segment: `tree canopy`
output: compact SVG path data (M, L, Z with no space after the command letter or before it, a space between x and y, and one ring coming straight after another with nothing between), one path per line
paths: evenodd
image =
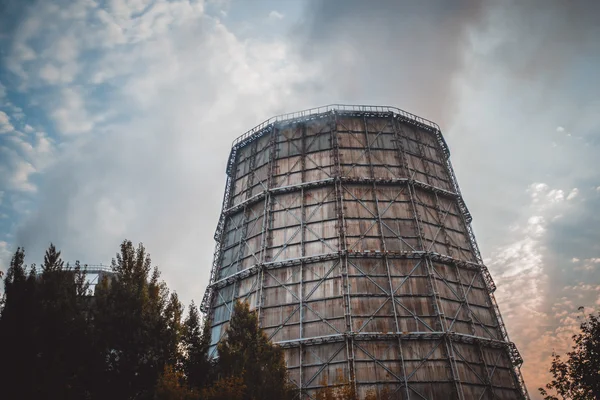
M25 265L25 249L18 248L3 279L5 293L0 301L0 373L2 399L31 399L48 398L77 399L220 400L279 400L292 399L296 393L289 384L282 350L270 342L259 327L257 317L245 303L235 303L227 335L218 345L218 358L209 358L211 339L209 325L192 301L186 314L177 294L168 288L143 245L134 246L132 242L124 240L111 264L113 273L100 279L92 296L82 265L70 265L62 260L60 251L51 243L38 270L35 264Z
M544 387L539 389L545 400L557 400L562 399L577 400L600 399L600 315L588 314L581 323L579 332L572 337L574 343L571 351L567 353L564 359L554 352L550 371L554 379Z

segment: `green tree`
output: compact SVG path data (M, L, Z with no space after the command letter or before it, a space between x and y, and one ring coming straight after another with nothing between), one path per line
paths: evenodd
M567 353L567 357L565 361L557 354L553 353L553 358L550 370L554 379L543 388L538 388L545 400L556 400L560 399L579 400L600 399L600 315L589 314L582 322L580 326L581 332L572 336L574 343L571 351Z
M158 380L154 397L155 400L199 400L200 396L198 392L190 388L186 385L183 373L170 365L166 365L164 370Z
M35 267L30 268L29 273L24 262L25 258L25 250L19 247L12 258L4 280L4 303L0 317L0 341L1 349L0 376L3 383L2 388L3 394L9 398L15 398L30 399L34 398L34 388L31 383L31 367L35 364L37 357L36 344L37 334L39 330L35 322L37 314L35 302L35 292L36 286Z
M243 400L247 398L247 389L243 377L235 376L230 376L219 379L208 387L202 390L202 400Z
M163 372L165 365L176 365L179 359L179 348L181 305L176 295L169 296L169 291L165 283L159 281L159 273L157 268L152 269L150 257L141 243L136 249L131 242L126 240L121 245L121 250L112 262L113 276L111 280L105 279L96 287L93 315L94 336L97 356L98 385L94 390L98 398L133 399L152 399L159 375Z
M259 327L256 313L250 312L248 303L236 301L225 340L221 341L218 347L218 370L222 377L242 377L246 388L243 400L278 400L291 399L295 396L295 392L289 383L283 351L280 347L272 344L264 333Z
M35 298L37 335L35 345L37 357L32 369L35 373L35 389L38 397L44 397L48 392L65 399L76 399L88 397L84 382L88 373L87 357L91 350L88 340L90 332L86 316L88 303L86 293L88 288L78 263L72 268L61 259L61 254L52 243L45 254L41 275L37 277Z
M64 399L88 397L84 382L87 374L86 356L90 348L87 342L88 326L84 310L85 304L84 293L88 288L81 276L78 263L74 268L66 267L54 245L50 245L45 255L40 275L33 264L27 273L24 262L25 252L19 248L13 257L5 282L6 305L0 317L0 339L3 363L0 367L4 390L9 394L8 398L35 398L46 397L48 393Z
M197 307L193 301L192 301L189 307L188 314L185 320L183 334L182 343L185 355L184 362L184 371L190 386L198 390L207 386L213 377L213 364L209 358L210 334L210 327L208 323L201 324L200 317Z

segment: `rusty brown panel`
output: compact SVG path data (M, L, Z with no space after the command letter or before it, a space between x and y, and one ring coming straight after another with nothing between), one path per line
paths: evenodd
M387 117L382 118L370 117L365 118L366 123L366 127L369 132L377 134L378 133L383 133L394 134L394 128L391 118Z
M401 178L406 176L404 169L400 167L386 166L373 166L373 173L376 179L384 179L388 180Z
M400 122L398 125L399 130L401 130L403 135L404 136L409 139L414 140L418 140L417 128L410 124L408 124Z
M410 276L395 293L399 296L406 295L429 295L430 291L428 278L425 276Z
M319 221L308 223L306 226L306 234L305 232L306 241L311 241L323 239L327 239L337 237L337 220L328 220L319 222Z
M237 158L238 165L245 160L249 159L252 153L252 145L248 145L238 149Z
M339 276L341 272L339 259L327 261L309 263L304 265L304 277L305 281L309 281L318 280L327 277Z
M301 239L300 225L294 226L286 227L274 230L271 231L271 235L272 245L274 247L285 246L283 245L291 246L289 245L300 243Z
M283 194L279 194L275 195L275 200L272 209L274 211L284 210L290 208L299 208L302 204L302 199L295 193L287 193Z
M353 330L356 332L396 332L396 327L392 300L388 297L352 297L351 300Z
M366 219L373 218L377 215L375 209L375 202L362 202L362 203L353 200L353 201L344 201L345 212L345 216L348 220L357 218L361 218ZM352 222L352 224L356 225L356 222ZM348 224L347 227L348 230Z
M490 326L486 326L482 325L477 322L474 322L475 337L476 336L497 340L502 340L502 338L496 327Z
M409 138L401 138L402 142L405 152L418 156L420 152L419 149L419 142L411 139Z
M328 166L332 165L333 163L330 150L326 150L324 151L312 152L306 155L306 165L308 169L319 167Z
M238 297L242 297L247 295L249 293L254 292L257 290L258 286L258 275L254 275L242 280L238 283Z
M301 355L301 351L303 351L299 348L286 348L283 350L286 362L287 367L293 369L300 366Z
M521 399L523 397L517 389L508 389L494 388L494 395L496 399L503 400Z
M309 222L314 222L333 219L337 217L335 203L330 202L321 205L317 205L309 206L305 207L305 212L308 220L310 216Z
M264 280L264 286L274 286L279 285L279 282L289 284L294 283L298 283L303 279L300 275L301 269L299 265L295 265L286 267L268 270L268 273L265 273Z
M403 316L435 316L435 311L433 306L434 301L433 297L422 295L400 295L396 294L395 299L398 304L396 305L397 314Z
M469 311L466 305L460 303L460 301L453 296L453 299L446 299L442 298L438 300L440 307L443 311L446 318L450 320L454 320L454 319L466 322L470 321L469 315ZM470 333L469 331L464 333ZM438 289L440 286L438 284Z
M285 325L284 327L276 331L273 335L271 339L276 342L281 341L292 340L298 338L300 335L300 325Z
M406 277L407 276L418 277L416 276L426 277L428 273L426 267L426 261L419 259L398 259L394 258L392 259L388 259L388 262L392 276Z
M434 134L430 131L427 131L417 127L414 127L413 129L415 133L415 139L426 145L433 147L438 147L438 143L436 138Z
M351 149L365 149L366 141L363 133L361 132L357 133L343 132L338 131L337 135L338 143L341 152L352 151Z
M277 247L269 247L267 250L267 261L282 261L286 260L299 258L301 255L301 246L298 244L294 245L289 245L284 248L283 246Z
M378 382L384 381L393 382L398 382L398 379L394 375L398 376L402 371L401 362L397 361L391 363L390 361L377 363L373 360L367 361L357 361L355 363L355 370L356 380L361 383ZM361 351L357 351L358 354Z
M399 158L398 153L395 149L387 150L379 150L371 149L370 154L373 165L381 165L398 166L402 165L400 157ZM377 174L375 177L379 177Z
M306 136L322 135L330 132L330 121L328 117L324 118L320 118L316 120L308 121L305 124L305 132Z
M364 118L360 117L341 116L337 118L337 131L340 132L350 131L353 132L364 132Z
M373 149L384 149L393 150L397 153L398 147L396 141L396 136L392 133L380 133L382 134L372 135L369 136L370 142L370 147Z
M271 287L263 289L263 295L265 296L264 303L264 307L274 306L284 304L297 303L300 296L300 285L296 284L294 285L286 285L286 287L280 286Z
M301 156L291 156L293 157L280 158L275 161L275 174L284 174L286 175L292 173L301 171Z
M470 309L472 313L476 316L479 322L488 326L492 326L496 325L496 321L495 316L491 308L486 308L475 306L471 306Z
M338 248L338 244L339 240L336 238L328 239L305 243L305 255L308 256L321 255L325 254L336 253Z
M299 209L302 205L302 197L297 194L293 192L291 193L280 193L273 196L273 202L272 211L277 211L291 209Z
M283 141L289 141L294 139L298 139L302 137L303 124L299 123L290 123L286 124L278 124L278 131L277 129L278 135L277 140L278 142Z
M489 295L485 289L471 288L467 295L467 299L470 304L472 304L485 307L489 306L489 300L488 302Z
M372 192L372 186L356 185L348 184L343 186L344 190L343 195L344 200L351 201L358 201L354 199L368 201L373 201Z
M339 332L343 332L344 321L335 320L331 320L327 323L313 318L311 322L304 322L303 327L304 337L316 337L332 335L339 334ZM313 313L308 311L307 313Z
M462 384L462 389L463 393L467 399L491 400L494 398L489 388L482 384L476 384L478 385L470 384Z
M317 188L309 189L305 191L305 205L319 204L323 202L336 202L335 191L333 187L321 187Z
M301 208L296 208L294 209L290 209L279 211L275 211L271 214L272 216L272 229L274 233L281 228L293 226L300 226L301 217Z
M425 341L417 341L412 345L403 345L403 352L405 353L405 364L407 376L412 374L411 382L426 381L449 381L451 378L451 374L447 357L441 353L442 344L439 348L438 346L439 356L437 351L427 359L424 359L428 352L420 351L424 353L422 357L417 359L406 355L411 350L415 348L419 350L424 350L429 348L430 344Z
M375 231L374 236L366 237L351 237L347 236L347 248L349 252L363 252L367 251L372 252L381 252L382 248L381 241L376 232Z
M308 300L305 313L306 319L307 321L313 320L326 319L326 320L339 318L343 319L344 315L343 298L341 297L313 301L312 298ZM345 331L342 327L341 332Z
M332 171L331 167L326 167L308 170L305 173L305 182L311 182L320 181L332 177Z
M330 276L323 280L307 282L304 283L305 300L309 300L312 301L327 298L343 296L342 282L341 277L337 276Z
M375 275L385 276L387 273L385 262L383 259L354 258L348 259L348 275L362 275L362 274L374 276Z
M247 189L247 185L248 177L249 176L245 175L235 180L234 186L234 195L236 195L242 193L243 191Z
M368 164L367 152L363 146L359 148L351 149L345 149L341 150L339 155L340 159L340 163L343 165L348 165L352 166L354 164ZM345 167L345 169L349 169L349 167Z

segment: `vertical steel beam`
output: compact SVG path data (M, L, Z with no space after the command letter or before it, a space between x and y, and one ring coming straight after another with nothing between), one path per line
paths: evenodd
M431 263L430 257L426 254L424 258L427 272L430 294L435 311L438 317L439 330L444 334L442 339L444 343L457 398L460 400L464 400L464 397L454 356L447 330L443 305L439 296ZM409 173L407 183L413 217L415 221L416 231L419 243L420 250L424 252L427 250L424 240L424 235L421 226L421 219L416 202L414 175ZM407 159L402 141L407 139L403 131L402 124L398 121L398 123L394 125L396 141L402 154L403 159Z
M303 326L304 314L304 269L306 253L305 247L306 245L306 195L304 186L302 186L301 191L301 241L300 245L301 249L300 258L300 290L299 295L300 319L299 336L301 340L304 336ZM301 156L301 182L306 183L306 154L307 148L306 123L302 123ZM299 373L300 379L300 397L303 393L303 344L300 340L299 351L300 369Z
M259 286L257 289L257 314L259 325L262 326L261 314L264 303L264 291L265 269L265 263L269 261L268 250L271 244L272 239L273 217L273 205L274 201L271 189L275 186L274 177L276 168L277 150L277 143L278 129L277 124L274 124L271 130L268 170L267 185L264 202L263 221L263 225L261 239L261 243L260 262L258 272Z
M336 202L336 208L338 231L338 251L340 255L340 268L343 290L344 308L345 322L346 326L345 337L346 353L348 369L348 378L356 391L355 367L352 317L351 306L350 287L348 275L348 267L347 244L345 229L346 225L345 220L344 211L343 188L341 178L343 173L341 164L339 140L337 129L337 113L333 112L330 119L331 129L331 141L334 163L334 179Z
M370 177L372 181L372 195L375 205L375 210L377 217L378 230L380 237L383 255L383 260L385 264L390 294L390 300L392 304L393 314L396 334L400 332L400 328L396 306L396 302L390 268L387 248L379 204L379 196L377 190L377 185L375 181L377 177L375 172L371 154L371 145L367 120L365 115L363 118L365 139L366 147L366 155L369 168ZM410 397L403 355L402 342L399 336L398 338L397 345L401 357L404 382L402 382L405 388L408 400ZM394 123L392 118L391 123Z

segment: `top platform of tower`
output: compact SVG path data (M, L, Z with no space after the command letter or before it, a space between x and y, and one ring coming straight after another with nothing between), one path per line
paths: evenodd
M353 116L385 116L394 115L402 121L416 126L425 130L430 131L435 135L446 157L450 157L450 152L447 144L441 133L440 127L434 122L398 108L389 106L355 105L331 104L328 105L275 116L268 119L236 138L233 142L227 166L227 175L231 176L232 169L235 163L235 159L238 149L243 147L271 131L271 130L276 123L290 123L310 121L331 113L337 113L341 115Z

